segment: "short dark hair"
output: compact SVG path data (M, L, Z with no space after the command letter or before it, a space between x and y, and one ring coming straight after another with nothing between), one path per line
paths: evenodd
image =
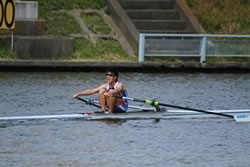
M106 71L106 73L109 72L113 73L117 78L116 82L118 80L119 74L118 70L115 68L108 68Z

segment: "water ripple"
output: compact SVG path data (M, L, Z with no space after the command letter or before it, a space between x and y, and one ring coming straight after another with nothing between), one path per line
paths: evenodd
M0 122L0 166L73 166L92 166L114 167L121 166L125 167L136 166L161 167L170 166L174 167L187 166L200 166L204 167L217 166L233 167L238 166L246 167L250 166L250 142L249 138L250 124L239 124L229 119L173 119L169 120L141 120L119 121L83 121L79 120L61 121L32 121ZM178 73L162 74L122 73L119 78L126 86L131 97L156 99L162 102L189 107L204 109L242 109L250 107L250 74L196 74ZM72 99L72 95L79 91L97 86L106 81L103 73L1 73L0 84L0 116L55 114L62 114L77 113L87 111L94 111L93 107L85 105L76 100ZM97 98L94 94L91 98Z

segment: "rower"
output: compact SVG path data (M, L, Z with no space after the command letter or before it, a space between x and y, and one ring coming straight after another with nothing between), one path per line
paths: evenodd
M79 96L84 96L91 95L97 93L99 93L98 94L102 112L106 112L106 108L108 108L108 113L112 113L110 112L117 113L122 113L127 111L128 107L128 101L127 99L117 98L111 95L123 96L121 97L127 97L128 95L127 91L123 83L119 81L118 82L118 78L119 74L117 70L113 68L111 68L106 71L106 82L108 83L103 84L96 88L85 90L80 92L73 95L73 98L77 98Z

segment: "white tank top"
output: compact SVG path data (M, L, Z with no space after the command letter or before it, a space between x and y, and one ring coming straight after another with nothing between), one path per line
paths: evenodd
M118 81L117 81L114 86L115 87L110 87L110 85L108 83L107 90L108 91L111 89L115 89L117 87L118 83Z

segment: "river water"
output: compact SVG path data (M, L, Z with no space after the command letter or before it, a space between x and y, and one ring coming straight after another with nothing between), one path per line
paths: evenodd
M76 167L80 166L113 167L121 166L128 167L136 166L147 167L161 167L170 166L174 167L193 166L209 167L213 166L234 167L250 167L250 123L237 123L230 119L216 118L218 119L191 119L149 120L105 121L67 120L20 121L0 122L0 167L14 166L23 167L43 166L60 167L69 166ZM250 74L238 74L170 73L166 74L146 73L121 73L119 78L126 86L131 97L156 99L170 104L203 109L250 109ZM7 116L34 115L59 114L67 114L99 110L72 98L73 93L86 89L96 87L105 82L105 73L0 73L0 117ZM89 98L98 98L95 94Z

